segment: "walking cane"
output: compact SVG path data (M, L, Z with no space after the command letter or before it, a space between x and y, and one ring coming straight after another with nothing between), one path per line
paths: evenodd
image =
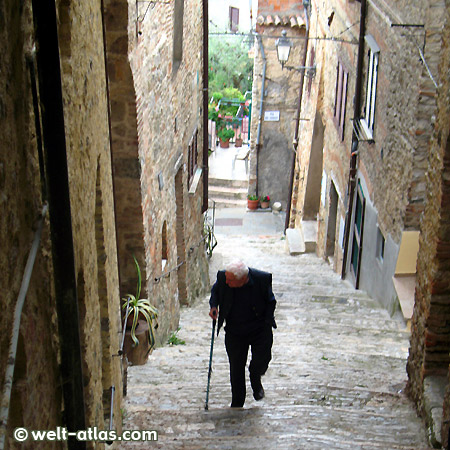
M214 336L216 323L216 319L213 319L212 326L212 333L211 340L210 355L209 364L208 377L206 395L205 410L208 410L209 392L210 386L210 382L212 370L212 358L213 354Z

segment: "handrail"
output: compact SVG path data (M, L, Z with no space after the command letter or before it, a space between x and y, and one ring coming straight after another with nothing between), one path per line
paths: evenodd
M4 449L11 396L17 349L22 310L28 290L38 250L40 245L44 221L48 210L48 204L45 203L42 210L26 265L21 286L15 308L13 326L8 358L8 363L6 368L5 377L0 414L0 450Z

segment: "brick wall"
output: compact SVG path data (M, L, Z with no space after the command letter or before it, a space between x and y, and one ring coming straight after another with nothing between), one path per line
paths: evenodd
M448 377L450 343L448 337L450 312L448 299L450 291L449 250L450 235L448 226L449 220L449 194L448 179L450 168L450 151L448 98L450 87L447 74L450 58L449 48L450 30L450 9L447 4L446 10L441 10L439 16L446 25L442 34L443 40L438 65L438 74L440 85L438 90L436 122L428 150L428 160L429 166L426 179L427 198L423 217L421 223L420 245L418 259L416 289L411 341L407 370L409 377L409 392L420 410L424 414L424 379L429 376L436 376ZM450 397L448 388L445 397L442 435L444 447L448 448L447 438L448 434L448 419L450 415Z
M182 280L180 286L186 281L187 304L206 289L207 283L207 265L203 247L200 243L203 228L201 211L202 195L201 182L194 194L188 194L187 153L189 144L196 130L198 130L198 168L202 165L202 58L202 3L198 0L185 1L183 10L178 10L183 2L172 2L168 4L157 4L144 15L146 9L139 5L139 12L130 13L131 22L129 29L138 31L130 34L131 49L130 58L136 92L139 144L139 154L142 166L142 196L144 219L148 296L160 312L157 342L164 342L169 332L177 329L179 317L178 279L186 269L186 280ZM182 186L183 216L184 236L177 235L177 209L175 176L181 168L182 174ZM168 257L166 267L162 268L162 239L164 222L167 228ZM164 273L171 270L185 260L187 266L180 271L175 270L167 277L159 279ZM185 255L178 255L176 243L184 241ZM174 41L178 50L174 54ZM139 17L138 22L133 21L135 17Z

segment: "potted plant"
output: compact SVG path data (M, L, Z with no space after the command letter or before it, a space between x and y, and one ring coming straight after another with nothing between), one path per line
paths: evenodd
M220 140L220 147L223 148L229 148L229 140L233 138L235 134L234 130L224 127L219 130L218 135L218 136Z
M259 197L255 195L248 195L247 198L247 205L249 210L255 210L258 208L259 202Z
M262 208L264 209L269 208L270 204L270 197L267 195L263 195L265 196L262 196L260 201L261 207Z
M129 361L135 364L144 364L148 353L153 349L155 342L154 329L158 328L157 320L158 310L152 306L148 299L140 299L141 287L141 273L139 265L135 257L133 255L137 271L138 278L136 295L128 294L122 298L122 307L124 311L124 320L127 324L127 329L125 338L124 353L126 353ZM147 338L148 335L147 347L137 352L136 349L142 340Z
M239 134L235 141L235 147L242 147L243 141L241 133L239 133Z

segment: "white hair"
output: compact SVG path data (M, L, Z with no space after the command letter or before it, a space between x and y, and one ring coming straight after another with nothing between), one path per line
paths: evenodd
M234 260L225 267L225 271L231 273L239 280L243 278L248 276L248 274L249 270L247 266L243 261L239 260Z

